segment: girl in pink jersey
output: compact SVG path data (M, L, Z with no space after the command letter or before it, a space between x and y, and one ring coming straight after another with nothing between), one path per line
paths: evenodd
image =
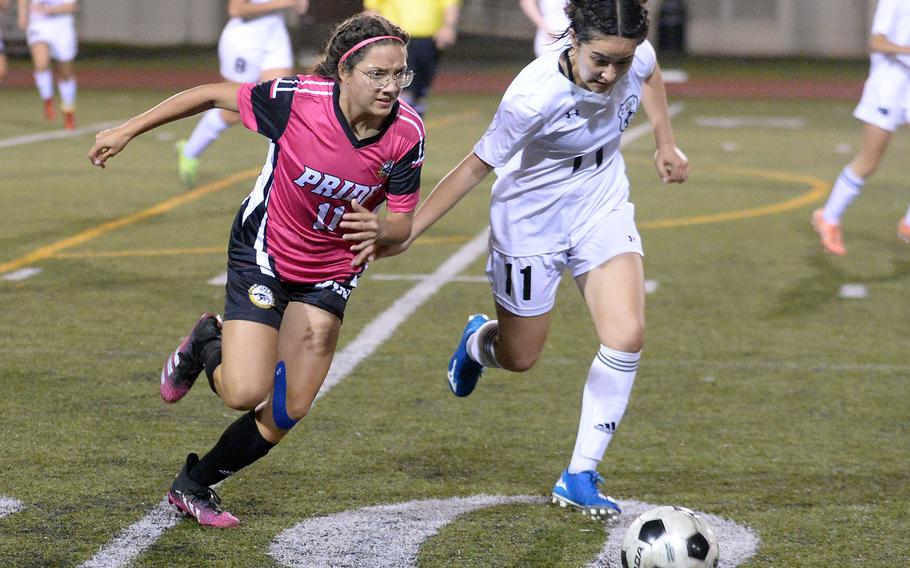
M224 320L211 313L204 314L163 366L160 393L169 404L183 397L204 369L211 387L231 408L249 411L228 427L214 447L200 459L192 452L170 487L169 500L204 526L232 527L239 523L236 517L220 508L220 499L210 487L267 454L308 411L326 376L335 351L346 302L362 269L353 263L354 256L368 246L401 243L410 235L412 213L417 203L425 136L419 115L397 98L413 77L406 65L407 34L383 17L359 14L340 24L329 41L322 61L311 74L261 83L204 85L178 94L120 126L100 132L88 156L94 165L102 167L137 135L168 122L216 107L240 113L243 124L272 140L261 175L237 215L230 235ZM385 200L389 212L382 218L374 213Z

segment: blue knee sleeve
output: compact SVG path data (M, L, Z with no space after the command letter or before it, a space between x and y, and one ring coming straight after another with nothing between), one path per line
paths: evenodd
M288 415L286 405L287 386L286 383L286 369L284 361L279 361L275 369L274 388L272 402L272 413L275 424L282 430L290 430L298 421L293 419Z

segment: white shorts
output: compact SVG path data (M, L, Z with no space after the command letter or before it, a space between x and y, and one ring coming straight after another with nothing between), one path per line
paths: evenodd
M227 80L241 83L258 82L263 71L278 69L293 69L293 57L289 34L282 20L276 25L253 25L261 22L243 23L229 22L221 35L218 47L221 75Z
M624 199L602 222L598 224L573 247L563 251L532 256L515 257L494 249L488 258L486 271L496 302L515 315L527 317L539 315L549 312L555 304L556 292L564 269L568 267L571 271L573 278L579 277L618 255L631 252L644 256L641 239L634 222L634 205Z
M27 42L29 46L39 43L44 43L49 46L50 56L53 60L65 62L73 61L77 54L77 42L75 26L73 18L52 18L52 19L30 22L27 29Z
M900 108L891 108L877 107L873 105L860 103L854 111L853 116L865 123L873 125L890 132L894 132L902 125L908 123L908 113L906 109Z

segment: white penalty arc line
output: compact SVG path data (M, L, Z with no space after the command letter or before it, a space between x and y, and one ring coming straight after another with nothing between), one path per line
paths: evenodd
M8 497L0 495L0 518L4 517L17 512L21 511L24 507L21 501Z
M0 149L4 148L35 143L76 137L88 134L93 134L101 130L119 125L122 121L112 121L92 124L84 127L73 130L56 130L8 138L4 139L0 139Z
M335 356L327 377L317 396L317 400L339 383L365 358L372 354L378 347L394 333L395 329L445 284L454 278L468 265L487 249L488 233L487 227L441 265L433 274L422 280L363 329L360 334ZM168 529L176 525L180 518L164 500L142 519L125 529L111 541L104 545L92 559L83 564L78 568L119 568L128 564L152 544ZM620 146L624 146L652 130L650 124L644 123L627 130L622 137ZM679 114L684 107L680 104L674 104L669 107L670 117Z

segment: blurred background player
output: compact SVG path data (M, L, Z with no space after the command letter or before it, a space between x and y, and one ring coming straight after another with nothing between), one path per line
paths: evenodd
M847 254L841 227L841 218L854 199L859 196L868 178L874 174L886 150L892 134L900 126L910 122L910 34L910 3L906 0L880 0L875 12L869 45L871 65L860 102L853 115L864 123L861 149L839 175L824 207L813 212L812 224L820 236L822 246L827 252L840 256ZM897 232L899 237L910 244L910 207L898 223Z
M7 74L8 68L8 64L2 32L2 27L0 27L0 84L2 84ZM3 12L8 8L8 0L0 0L0 20L3 16Z
M310 0L230 0L228 4L229 20L221 34L218 45L220 73L226 80L239 83L265 81L293 75L293 57L291 41L286 25L284 10L294 8L300 16L307 12ZM178 175L185 187L192 188L197 184L199 157L209 145L217 139L225 129L241 121L238 113L215 108L205 113L187 140L178 141L176 146L178 153Z
M55 61L55 69L64 120L64 128L75 129L75 105L77 88L74 63L78 48L74 15L78 9L78 0L18 0L18 26L25 31L34 68L34 78L39 94L44 102L44 115L47 120L52 121L56 119L56 111L54 103L54 74L50 64Z
M428 105L425 101L435 76L442 51L451 47L455 44L460 13L460 0L364 0L364 8L369 12L379 13L402 27L410 36L407 59L409 68L414 72L414 79L410 87L404 91L402 98L407 102L421 115L425 114Z
M456 396L469 396L486 366L520 373L533 367L544 348L562 272L570 270L590 312L600 345L589 369L583 391L581 413L573 455L552 490L553 500L598 518L620 514L620 505L597 488L604 481L596 470L626 410L639 363L644 337L645 298L641 240L636 227L619 140L642 103L653 127L656 146L655 165L663 183L686 181L689 162L676 145L669 117L665 89L653 47L647 40L648 13L641 0L571 0L566 7L571 47L539 58L524 68L507 89L492 122L471 153L440 182L417 211L409 240L391 249L365 250L356 260L401 252L495 169L490 212L490 251L486 270L496 305L496 321L479 314L470 317L448 367L449 387ZM576 393L557 393L574 399Z
M211 387L230 408L247 411L224 431L216 445L201 458L191 452L167 494L171 503L203 525L234 528L240 520L220 507L220 498L210 487L265 456L307 412L326 378L336 347L347 302L363 269L352 262L360 249L373 244L402 243L410 234L412 214L417 204L424 153L424 129L418 114L396 99L413 77L406 65L407 34L388 20L375 15L359 14L338 25L313 73L261 83L226 83L205 85L184 91L117 127L100 132L88 158L101 168L136 136L161 125L214 106L240 113L244 126L272 140L261 175L236 216L229 241L224 326L214 314L205 313L165 363L161 373L160 396L171 404L185 395L203 370ZM382 218L374 212L385 202L387 210Z
M565 14L565 7L568 0L519 0L519 4L522 10L536 27L536 32L534 40L534 52L536 58L555 51L561 51L569 46L569 39L563 34L570 24Z

